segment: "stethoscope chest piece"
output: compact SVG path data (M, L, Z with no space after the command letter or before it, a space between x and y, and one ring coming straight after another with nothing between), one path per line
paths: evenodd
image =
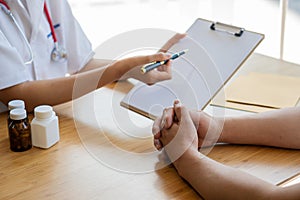
M67 59L67 53L66 49L59 45L57 44L59 43L56 43L55 42L54 47L51 53L51 60L57 62L65 62Z

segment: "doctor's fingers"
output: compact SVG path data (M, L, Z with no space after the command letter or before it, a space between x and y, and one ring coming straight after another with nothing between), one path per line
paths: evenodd
M164 71L168 73L171 73L171 66L173 61L171 60L167 60L169 61L165 63L167 64L162 65L157 68L158 71Z
M185 34L187 33L176 33L173 37L168 40L159 51L160 52L164 52L164 53L168 51L172 46L178 42L187 35Z
M139 56L135 56L127 58L120 60L122 64L127 66L131 68L132 68L143 65L158 61L161 61L169 59L171 56L170 54L160 53L155 53L157 54L147 55Z
M143 65L154 62L159 61L163 61L168 59L172 56L169 54L161 53L157 53L155 54L143 56L139 56L128 58L130 63L131 63L132 66L138 66Z
M164 65L164 71L158 70L153 70L145 74L147 75L145 76L149 76L149 79L154 83L161 81L168 80L172 78L172 74L171 67L166 65L165 67Z

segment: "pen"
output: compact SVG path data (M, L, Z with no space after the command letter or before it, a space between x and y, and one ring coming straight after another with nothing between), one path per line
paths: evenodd
M176 53L171 56L172 57L168 59L163 61L159 61L153 62L149 64L144 65L141 69L141 73L144 74L162 65L166 64L169 60L173 60L179 57L184 54L189 50L187 49L185 50L184 50L180 52Z

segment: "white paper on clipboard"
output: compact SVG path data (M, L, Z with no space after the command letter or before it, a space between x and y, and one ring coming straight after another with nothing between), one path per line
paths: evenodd
M199 110L205 107L219 90L237 70L253 51L263 39L264 35L233 26L220 23L216 23L202 19L197 19L187 31L187 36L174 45L169 51L171 53L178 52L185 49L189 49L188 53L173 61L172 70L172 79L149 86L140 82L125 96L121 102L121 106L125 107L152 119L161 115L164 108L172 106L175 99L180 99L183 104L190 109Z

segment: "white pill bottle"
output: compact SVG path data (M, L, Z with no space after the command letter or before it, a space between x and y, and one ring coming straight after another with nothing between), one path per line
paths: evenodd
M34 117L31 123L32 144L33 146L46 149L52 146L59 141L60 138L59 133L59 129L58 118L53 110L54 109L50 106L46 105L42 105L37 107L34 109Z

